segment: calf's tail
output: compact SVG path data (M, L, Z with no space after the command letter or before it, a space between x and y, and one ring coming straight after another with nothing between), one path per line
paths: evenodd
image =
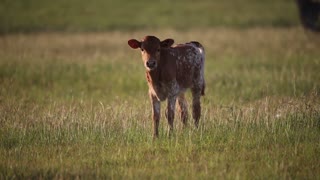
M205 88L206 84L205 86L204 73L204 69L205 55L205 51L204 47L199 43L200 42L194 41L189 42L196 46L199 50L199 51L201 54L201 77L203 78L201 78L203 82L201 91L201 95L204 96L205 94Z
M201 96L204 96L205 94L205 82L204 80L201 91Z

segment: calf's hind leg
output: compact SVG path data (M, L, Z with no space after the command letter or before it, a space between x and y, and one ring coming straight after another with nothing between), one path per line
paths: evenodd
M180 114L180 117L185 128L186 125L187 127L188 113L188 109L187 102L185 98L184 93L181 93L178 97L178 106Z
M200 103L201 91L200 89L192 89L192 101L193 99L192 103L193 117L196 128L197 127L199 126L199 121L201 114L201 107Z

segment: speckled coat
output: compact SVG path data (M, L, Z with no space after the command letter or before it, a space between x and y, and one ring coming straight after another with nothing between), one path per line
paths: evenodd
M193 118L196 126L198 126L201 112L200 96L204 94L205 87L204 72L204 68L205 54L203 46L199 43L194 41L189 43L176 45L177 46L172 47L173 41L172 39L168 39L161 41L157 38L153 36L146 36L141 42L134 39L129 40L128 43L134 49L139 48L141 49L142 57L146 70L146 77L149 88L149 94L153 109L152 107L154 133L154 137L158 137L158 129L160 117L160 101L168 100L167 105L166 117L167 117L169 125L169 134L172 134L176 100L178 100L178 107L180 111L180 116L182 121L186 126L188 117L187 104L184 94L187 89L191 89L193 98L192 100Z

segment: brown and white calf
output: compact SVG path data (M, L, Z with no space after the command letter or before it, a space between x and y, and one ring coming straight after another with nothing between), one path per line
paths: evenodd
M144 65L146 69L146 76L149 88L149 94L152 104L153 126L154 129L153 134L154 137L158 137L159 133L158 129L160 117L160 102L168 99L166 115L169 125L169 135L173 130L173 125L176 100L178 100L178 105L180 112L180 116L183 123L185 126L187 124L188 114L187 109L188 111L187 103L184 94L189 87L192 92L193 100L192 105L194 122L196 127L198 127L201 111L200 99L201 95L204 95L205 86L204 73L204 67L205 55L203 46L199 43L194 41L172 47L174 40L172 39L168 39L161 41L156 36L146 36L143 40L139 41L135 39L128 40L128 44L131 48L136 49L140 48Z

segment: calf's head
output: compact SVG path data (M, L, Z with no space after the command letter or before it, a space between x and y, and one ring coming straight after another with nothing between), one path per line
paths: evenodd
M156 69L160 61L161 51L163 48L167 48L171 46L174 42L174 40L172 39L166 39L162 41L160 41L157 37L153 36L147 36L141 41L139 41L135 39L129 39L128 44L131 48L135 49L139 48L141 49L142 59L144 63L144 65L148 71L152 71L152 70Z

